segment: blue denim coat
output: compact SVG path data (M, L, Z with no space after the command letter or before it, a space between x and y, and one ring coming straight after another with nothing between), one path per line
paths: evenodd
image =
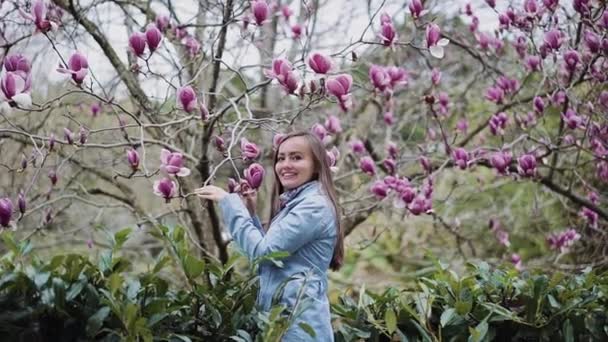
M286 251L291 254L282 260L283 264L282 268L271 262L264 262L259 265L260 291L256 302L262 311L270 310L273 295L282 283L286 284L280 299L281 303L293 308L300 290L307 297L310 304L284 336L283 341L333 341L333 335L327 291L327 273L333 254L336 237L336 218L332 203L325 194L319 181L312 180L291 191L291 195L273 220L267 232L263 230L258 218L250 215L238 194L228 194L219 204L223 218L235 242L251 260L278 251ZM316 335L314 339L297 325L300 321L310 325L315 331Z

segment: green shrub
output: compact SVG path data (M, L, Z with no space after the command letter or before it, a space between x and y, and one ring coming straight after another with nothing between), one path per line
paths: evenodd
M131 231L127 228L111 236L110 249L104 251L96 261L79 254L62 254L43 259L35 255L29 241L17 242L9 232L1 235L8 251L0 260L0 341L81 341L92 340L117 341L277 341L296 317L280 306L274 306L269 314L256 311L257 280L253 267L242 275L235 270L236 256L225 265L196 257L192 252L184 229L161 227L151 235L164 242L165 248L145 272L137 272L120 252ZM431 276L418 278L416 288L404 290L389 288L380 294L368 292L363 287L353 295L344 293L332 307L336 341L366 340L377 341L491 341L577 341L608 340L607 300L608 274L599 275L589 269L578 275L555 274L546 275L529 271L519 272L509 266L492 270L486 263L471 265L466 275L460 277L438 262ZM266 258L280 265L282 254Z

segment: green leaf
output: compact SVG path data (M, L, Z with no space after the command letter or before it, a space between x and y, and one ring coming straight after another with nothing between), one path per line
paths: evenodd
M34 282L37 288L40 289L47 283L50 276L50 272L38 272L34 277Z
M473 342L478 342L482 341L485 337L487 333L488 329L488 324L486 320L482 320L475 328L469 327L469 331L471 335L468 340L468 341Z
M70 289L66 295L66 300L69 301L73 300L75 298L81 293L85 286L86 282L84 281L80 281L76 283L73 283L70 287Z
M457 313L462 316L463 316L469 313L472 307L472 302L469 301L465 302L461 301L457 301L455 304L455 308Z
M192 340L188 337L184 335L175 334L171 334L170 336L170 340L168 341L179 341L188 342L192 342Z
M556 309L559 309L561 306L558 301L557 301L553 295L549 294L547 296L550 306Z
M205 263L201 260L189 254L187 254L184 261L184 270L186 274L189 279L193 279L199 276L200 276L204 269Z
M132 228L126 228L119 231L114 234L114 243L113 250L119 250L124 244L127 240L129 236L132 231Z
M562 329L563 337L565 342L574 342L574 336L573 327L570 320L568 318L564 323L562 327Z
M112 296L115 296L116 292L121 288L123 281L123 279L121 275L117 273L113 273L108 279L108 281L109 285L108 285L110 292Z
M390 334L394 333L397 328L397 320L396 315L393 309L390 308L385 311L385 317L384 317L387 329Z
M316 337L316 334L314 330L311 326L304 322L301 322L298 324L300 328L301 328L309 335L313 338Z
M110 308L106 306L101 308L87 320L86 331L88 336L91 337L95 336L96 334L102 326L104 321L110 312Z
M456 310L453 308L449 308L443 312L440 319L440 323L442 327L444 327L450 322L451 322L454 317L455 313L456 315Z

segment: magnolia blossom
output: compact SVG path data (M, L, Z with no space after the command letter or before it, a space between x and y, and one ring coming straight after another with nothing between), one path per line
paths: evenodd
M335 173L340 169L337 166L338 159L340 158L340 153L338 149L334 146L330 151L326 151L327 161L331 171Z
M518 171L520 175L525 176L532 176L536 175L536 168L537 164L536 161L536 157L532 154L524 154L518 158Z
M374 183L370 189L370 190L376 197L376 198L380 200L388 196L389 188L388 186L384 181L378 180L374 182Z
M5 72L0 81L0 89L2 93L2 98L7 101L11 102L11 101L23 108L27 108L31 107L32 101L29 93L31 86L31 76L25 72L19 71L12 72Z
M134 149L130 148L132 149L127 150L127 159L129 164L133 171L135 171L139 168L139 164L140 160L138 152Z
M319 140L324 141L327 135L327 131L324 126L319 123L316 123L312 126L311 131L311 132L319 138Z
M325 123L325 127L329 133L334 134L336 134L342 132L342 130L341 123L339 118L333 115L331 115L326 119Z
M440 84L442 73L441 75L441 71L437 68L433 68L431 74L431 78L432 84L436 86Z
M320 74L325 74L330 71L332 67L332 63L331 58L325 55L318 52L313 52L310 56L308 60L308 64L315 73Z
M276 79L284 88L288 94L294 94L298 86L299 80L297 74L293 70L291 63L285 59L281 58L275 58L272 63L272 69L268 69L264 71L267 77Z
M31 14L26 13L21 9L19 9L21 15L25 18L33 21L36 27L36 31L43 32L47 32L50 30L56 30L58 26L56 22L52 20L49 20L49 16L47 14L47 5L44 0L36 0L32 3L31 10Z
M88 72L88 63L87 59L84 55L79 52L74 52L76 53L72 54L68 61L68 68L59 68L56 70L62 73L67 73L71 74L72 80L77 84L81 85Z
M412 17L416 19L421 17L425 13L423 5L421 1L422 0L412 0L408 6L409 9L412 16Z
M189 113L193 111L196 107L197 103L197 98L196 94L194 90L191 86L184 86L179 88L177 92L177 106Z
M508 118L507 114L503 112L499 112L499 113L493 115L490 120L489 122L489 126L492 134L495 135L504 135L504 131L506 127L507 121L508 123Z
M146 40L146 42L149 48L151 53L155 51L158 47L160 44L162 40L162 34L155 24L149 24L147 27L145 34Z
M567 252L574 243L581 238L581 235L574 229L571 228L564 231L550 234L547 238L547 242L551 249L558 249L562 253Z
M572 108L568 108L565 113L561 114L562 119L566 124L568 128L573 129L580 128L584 127L584 123L583 121L584 119L575 112Z
M131 50L137 57L141 57L144 53L147 39L146 38L146 34L139 32L133 32L129 38L129 46Z
M398 159L398 149L397 145L393 142L389 141L386 146L386 150L389 155L392 159Z
M502 152L497 152L493 154L490 160L491 165L496 169L499 174L504 174L502 175L508 174L508 169L510 164L512 160L512 156L510 152L506 152L500 151Z
M463 148L457 148L453 150L452 154L452 158L454 162L459 168L463 170L467 168L470 157L469 158L469 153Z
M369 70L369 77L371 82L374 87L380 91L384 91L390 84L390 77L383 67L375 65L372 65Z
M329 94L336 97L342 110L346 112L350 108L352 104L351 95L350 93L353 80L349 74L341 74L334 77L329 78L326 82L326 89Z
M168 16L164 15L158 15L155 19L155 23L157 28L162 32L165 32L168 27L169 29L170 24L170 20Z
M278 133L273 136L273 149L278 149L278 146L281 144L285 137L285 134L279 133Z
M24 56L20 54L12 54L5 57L4 62L4 67L7 72L22 72L26 74L30 74L31 66L29 60Z
M267 20L270 13L270 10L268 5L266 1L264 0L255 0L251 1L251 10L256 23L258 26L262 26Z
M153 190L155 195L165 198L166 202L169 203L171 199L177 195L177 183L169 178L163 178L163 179L155 181L153 185Z
M265 172L264 168L260 164L254 163L244 170L244 176L247 181L252 188L256 189L260 187L262 183L264 178Z
M21 214L23 214L26 212L26 208L27 206L25 194L23 190L20 190L18 197L18 207Z
M449 40L445 38L441 38L441 35L439 26L433 23L429 23L426 28L426 42L430 52L432 56L440 59L444 57L444 47L449 44Z
M163 173L180 177L184 177L190 175L191 172L189 168L184 167L183 155L178 152L172 152L166 149L162 149L160 157L161 161L161 165L160 168Z
M360 163L360 167L363 172L368 174L372 176L376 174L375 165L374 161L368 156L361 158Z
M396 30L389 16L386 13L381 16L381 26L380 35L381 41L383 45L388 47L392 47L397 39L397 35Z
M226 148L224 139L220 136L216 135L213 140L214 145L219 152L224 152Z
M511 263L513 263L516 270L520 271L523 269L522 260L519 254L513 253L510 259Z
M362 141L358 139L353 139L349 144L352 150L355 154L360 154L364 153L365 149L365 147Z
M245 160L254 160L258 158L260 156L261 152L257 145L254 143L250 142L245 138L241 138L241 146L240 144L242 157Z
M0 201L0 226L7 227L10 225L11 217L12 217L13 207L12 201L8 198L1 198Z

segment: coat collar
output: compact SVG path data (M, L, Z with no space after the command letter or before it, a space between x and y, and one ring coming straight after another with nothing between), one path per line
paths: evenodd
M283 192L279 197L280 202L281 206L281 209L285 207L288 203L301 194L304 194L319 188L320 184L317 180L313 180L299 186L299 187Z

